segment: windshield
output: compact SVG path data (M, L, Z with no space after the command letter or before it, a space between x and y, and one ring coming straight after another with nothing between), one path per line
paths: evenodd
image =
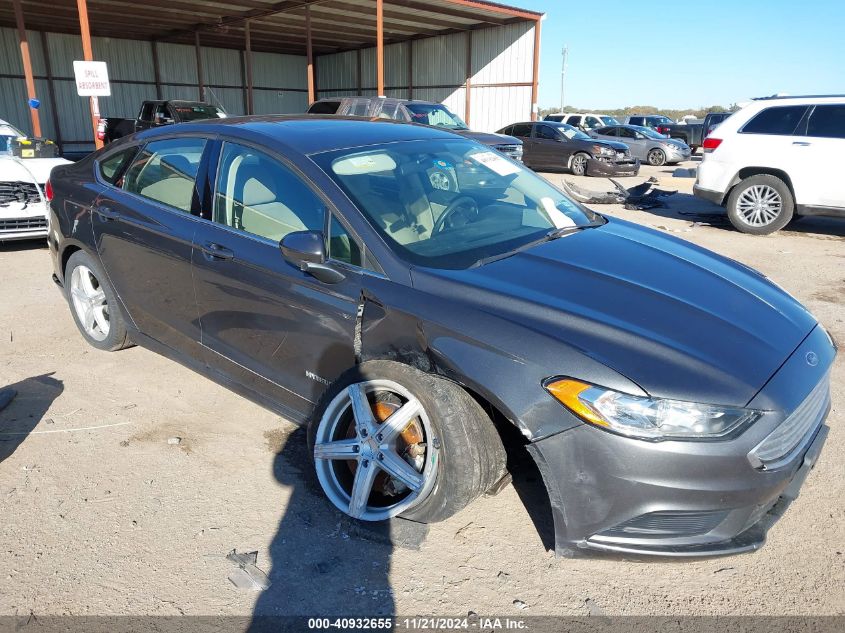
M615 125L619 125L619 121L612 116L606 115L601 115L599 118L603 121L606 126Z
M556 126L559 130L567 139L584 140L591 140L591 137L582 131L570 125L566 124L561 124Z
M443 106L436 104L412 103L407 103L406 107L411 112L412 122L432 126L442 127L455 130L466 130L470 128L456 115Z
M215 106L207 105L171 105L178 115L180 120L184 122L188 121L209 119L218 118L226 118L226 113L221 109Z
M668 137L657 132L653 129L642 126L632 126L636 131L640 133L649 138L656 139L667 139Z
M466 139L409 141L334 151L313 155L312 159L340 186L396 253L410 263L435 268L461 269L480 264L483 260L494 259L555 236L556 229L564 232L605 222L602 217L579 205L532 171L483 145Z

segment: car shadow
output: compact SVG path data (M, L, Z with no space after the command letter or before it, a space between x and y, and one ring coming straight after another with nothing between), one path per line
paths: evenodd
M0 253L5 252L24 251L47 250L47 243L45 238L39 238L37 239L33 239L9 241L3 242L5 241L0 240Z
M64 389L63 382L52 377L52 372L29 378L13 384L0 386L0 394L11 394L15 395L5 407L0 408L0 463L12 455L41 421L55 399L59 397ZM8 397L4 398L0 395L0 401L8 401Z
M299 427L286 437L274 460L273 473L278 483L290 490L284 513L269 549L271 568L269 573L270 585L257 599L249 629L251 633L284 630L285 617L376 616L395 616L394 591L388 579L393 548L419 549L428 532L427 526L400 519L377 523L357 522L334 508L317 483L307 445L305 427Z

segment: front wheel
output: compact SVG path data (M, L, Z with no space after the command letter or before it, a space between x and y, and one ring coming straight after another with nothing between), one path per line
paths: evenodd
M573 157L571 165L571 170L574 175L582 176L586 175L588 162L590 158L587 154L579 153Z
M130 346L124 320L115 294L107 280L104 272L93 258L83 251L77 251L70 258L65 269L65 287L66 295L76 325L88 343L101 350L114 351Z
M727 203L728 217L735 228L742 232L755 235L766 235L776 232L788 224L793 217L794 201L790 190L783 180L771 175L764 174L750 177L743 180L731 191Z
M663 166L666 162L666 155L661 149L654 148L648 152L647 156L647 160L650 165L655 166Z
M322 398L309 425L309 445L319 483L329 499L339 510L356 519L367 521L381 521L397 516L425 523L441 521L456 513L493 486L505 473L505 452L495 427L476 401L459 386L444 379L392 361L369 361L345 373Z

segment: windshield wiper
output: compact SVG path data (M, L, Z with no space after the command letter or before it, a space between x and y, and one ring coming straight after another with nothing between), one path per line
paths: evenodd
M518 253L543 243L551 241L579 231L583 229L598 227L605 223L591 223L584 225L576 225L556 228L552 229L540 238L527 243L509 251L479 259L469 267L474 268L482 266L492 262L501 260L512 256Z

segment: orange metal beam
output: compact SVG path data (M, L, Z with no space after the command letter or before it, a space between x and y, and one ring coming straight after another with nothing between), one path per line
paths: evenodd
M534 27L534 40L533 63L533 73L531 97L531 120L537 120L538 112L538 95L539 73L540 53L541 31L541 19L536 19Z
M30 56L28 39L25 27L22 8L19 0L13 0L16 23L19 38L22 63L24 71L28 99L36 99L36 94L33 71ZM29 107L30 112L34 137L41 137L41 132L40 120L38 112L35 108Z
M465 113L464 120L469 126L471 115L471 103L472 81L472 31L467 31L466 34L467 41L466 46L466 70L465 93Z
M376 0L376 15L377 47L377 82L378 96L385 96L384 83L384 25L383 0Z
M312 41L311 20L311 15L310 6L306 5L305 9L306 41L307 82L308 90L308 100L310 106L316 99L315 88L313 49Z
M83 57L85 61L93 61L93 54L87 8L87 0L77 0L77 7L79 16L81 36L83 49ZM99 106L97 97L89 97L94 143L97 150L103 147L103 142L97 138L97 130L100 116L99 113Z

